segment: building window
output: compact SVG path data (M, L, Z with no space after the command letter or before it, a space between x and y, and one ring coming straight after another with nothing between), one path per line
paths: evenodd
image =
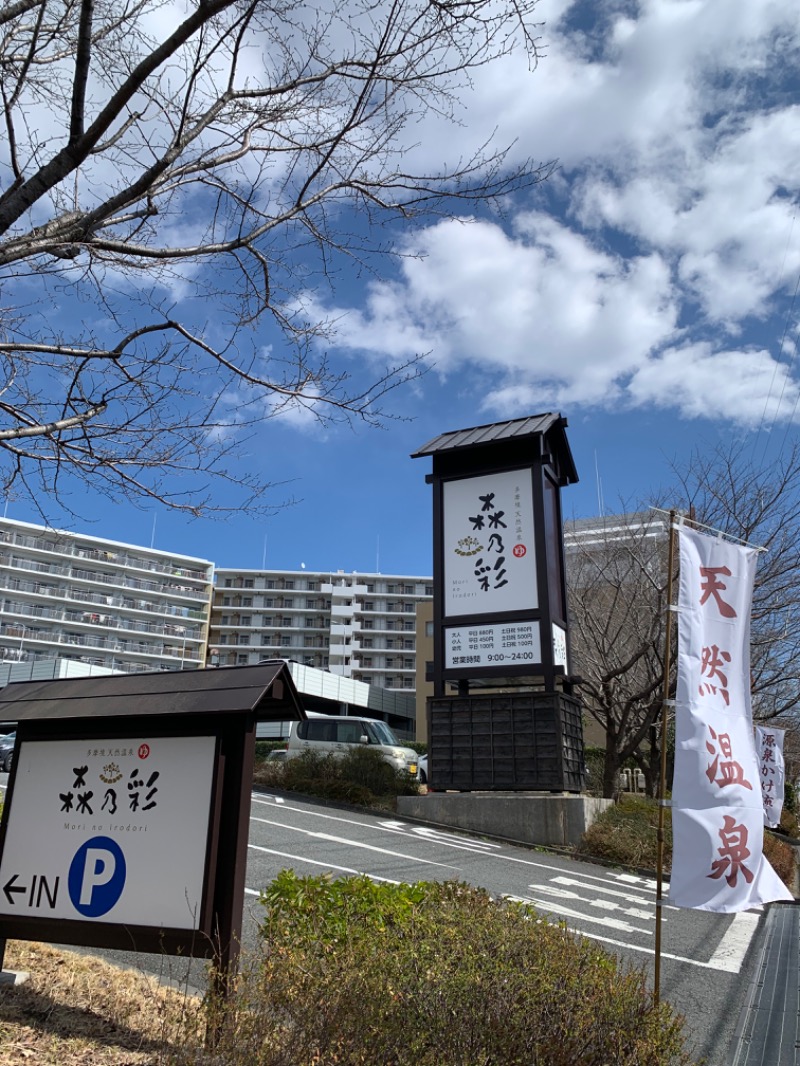
M416 606L412 603L403 603L403 611L407 613L414 612Z
M392 657L388 657L386 658L386 662L385 664L387 668L394 668L394 658Z
M430 596L434 595L433 594L433 586L431 585L425 585L425 595Z
M375 585L373 584L367 584L367 592L370 593L374 593L375 591Z
M286 580L284 584L284 588L288 590L293 590L295 586L294 580Z
M292 643L291 637L287 636L283 636L281 639L281 646L286 647L290 647Z
M364 601L364 611L374 611L374 601Z
M268 608L274 608L275 604L274 598L265 598L264 602L264 606Z
M274 579L267 579L264 586L268 589L275 589L276 584Z
M404 585L402 590L404 594L409 595L414 595L414 585Z
M250 639L249 635L245 634L240 634L237 642L241 645L246 645L250 643Z
M231 604L231 597L229 596L224 596L222 601L224 606L230 606Z
M373 629L374 624L372 619L368 619L363 622L363 629L368 630Z
M222 615L220 621L220 625L226 626L230 624L230 616L226 615Z
M403 640L403 648L407 650L414 650L414 642L409 640Z
M365 657L363 660L363 666L366 668L371 668L373 665L373 657Z
M404 620L403 625L403 629L406 631L413 631L415 627L414 623L410 621Z
M253 603L252 597L243 597L242 602L242 607L252 607Z
M426 621L425 626L425 635L428 637L433 637L434 633L434 625L433 621Z
M305 609L316 609L316 602L314 598L307 597L305 600Z
M244 588L248 589L252 589L254 587L254 583L253 579L245 579L243 583Z
M261 646L270 646L271 642L270 636L266 634L262 634L261 639ZM224 639L220 641L224 644Z
M219 638L218 643L223 645L227 644L227 634L222 634Z
M242 665L247 664L248 660L248 656L241 654L237 656L237 664Z
M389 677L388 676L385 680L385 688L393 688L394 686L394 682L393 678Z
M373 638L365 638L362 642L364 648L373 648Z
M406 689L411 689L413 686L413 679L409 678L403 678L403 687Z
M281 625L285 627L291 627L292 623L292 619L288 616L284 616L281 620Z
M390 649L394 648L394 640L390 638L386 640L386 648Z
M250 625L250 619L246 617L241 617L239 621L239 626L240 624L243 628Z
M387 584L387 585L386 589L388 594L394 594L395 590L395 585L393 584Z
M224 581L224 587L227 588L231 588L232 586L232 579L227 577Z
M315 624L314 618L306 617L305 620L305 628L313 628Z

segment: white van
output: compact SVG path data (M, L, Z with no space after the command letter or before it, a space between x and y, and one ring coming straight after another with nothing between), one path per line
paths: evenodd
M395 769L406 772L413 777L417 777L418 765L418 755L414 750L401 745L387 724L383 721L353 716L339 717L308 712L306 721L292 722L287 747L287 758L297 757L305 751L315 751L321 754L343 755L349 748L359 745L368 745L381 754Z

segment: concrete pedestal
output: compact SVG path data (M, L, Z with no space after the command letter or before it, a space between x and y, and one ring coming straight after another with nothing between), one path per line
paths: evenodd
M531 845L574 846L602 811L611 806L613 800L579 795L559 795L525 792L471 792L467 793L430 793L426 795L397 797L397 812L399 816L413 818L434 825L458 829Z

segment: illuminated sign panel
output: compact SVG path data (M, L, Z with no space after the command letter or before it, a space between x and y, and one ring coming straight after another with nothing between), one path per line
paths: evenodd
M537 609L538 603L536 572L532 483L530 468L444 482L443 490L444 590L444 616L493 614Z
M471 668L478 666L517 666L541 662L540 630L539 622L529 622L449 627L445 628L445 665L446 669Z

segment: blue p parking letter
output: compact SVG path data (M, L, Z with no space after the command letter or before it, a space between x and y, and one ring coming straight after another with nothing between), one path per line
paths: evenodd
M75 854L70 866L68 878L68 891L72 904L81 915L92 918L102 916L112 909L121 896L126 881L126 864L124 855L117 842L107 837L95 837L84 842Z

